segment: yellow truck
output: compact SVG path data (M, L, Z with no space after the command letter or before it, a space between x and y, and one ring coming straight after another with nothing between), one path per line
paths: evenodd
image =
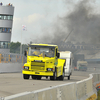
M65 59L61 59L59 58L60 54L58 51L58 47L57 45L43 44L32 44L28 46L28 48L27 52L25 51L24 55L27 56L27 63L24 64L22 72L24 80L25 79L29 79L31 75L32 80L33 79L37 79L39 80L43 77L50 77L50 80L54 80L58 79L59 80L63 80L64 78L65 72L64 74L65 70L64 72Z

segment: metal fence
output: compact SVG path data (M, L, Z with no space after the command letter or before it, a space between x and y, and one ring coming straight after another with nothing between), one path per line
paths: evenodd
M5 54L7 53L0 53L0 63L25 63L26 61L26 57L23 55L10 53Z

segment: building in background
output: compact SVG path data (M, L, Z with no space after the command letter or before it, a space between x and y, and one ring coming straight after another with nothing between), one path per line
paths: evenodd
M12 28L13 22L14 8L12 5L5 5L7 6L0 5L0 52L2 52L9 53L10 51L10 44L11 40Z

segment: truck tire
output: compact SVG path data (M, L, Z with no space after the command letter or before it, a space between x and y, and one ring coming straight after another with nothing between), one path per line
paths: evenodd
M41 80L41 76L37 76L37 80Z
M68 77L68 80L70 80L70 74Z
M56 80L57 76L57 74L56 69L53 76L50 76L50 80Z
M30 75L24 74L23 75L24 80L25 79L29 79Z
M31 74L32 79L36 79L37 77L38 76L32 75Z
M65 73L64 72L65 72L63 67L63 75L62 74L59 78L59 80L64 80Z

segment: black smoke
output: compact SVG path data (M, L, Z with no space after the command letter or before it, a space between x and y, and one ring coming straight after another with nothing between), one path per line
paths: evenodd
M65 39L68 35L72 29L73 29L72 33L71 33L66 41L67 43L68 41L77 43L78 42L80 43L85 42L87 44L100 44L100 14L97 13L95 9L95 5L96 5L94 0L80 0L82 1L78 0L80 1L78 2L74 4L75 3L69 3L73 5L73 10L71 12L67 13L66 14L64 17L57 17L56 21L52 22L53 24L52 23L52 28L50 29L54 30L50 33L49 34L49 29L46 29L42 31L44 32L43 36L39 37L38 42L49 43L60 44L63 40L63 43ZM65 1L64 3L66 3ZM66 5L67 7L67 4Z

